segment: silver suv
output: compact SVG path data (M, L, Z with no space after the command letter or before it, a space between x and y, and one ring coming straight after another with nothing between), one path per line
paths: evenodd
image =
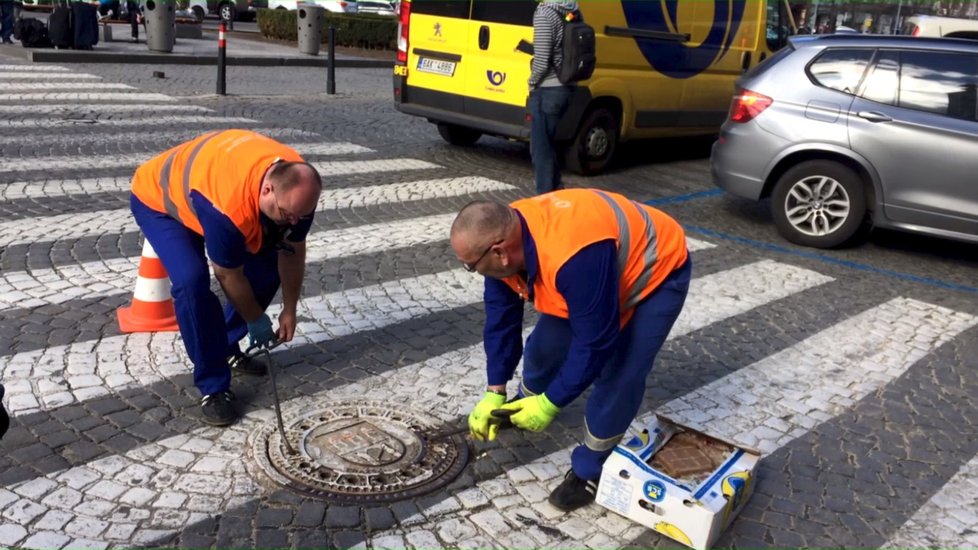
M823 248L843 245L867 227L887 227L978 243L978 41L854 35L823 35L791 38L789 45L739 79L729 115L712 150L711 169L714 183L730 193L755 200L770 197L773 221L784 238L799 244Z

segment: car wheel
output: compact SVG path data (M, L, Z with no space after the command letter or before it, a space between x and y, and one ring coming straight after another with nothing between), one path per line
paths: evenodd
M619 123L616 115L610 109L599 107L588 112L580 126L573 140L565 152L565 164L568 169L582 175L594 175L600 173L609 165L616 149L619 137Z
M788 240L797 244L819 248L831 248L845 244L858 233L867 214L863 182L853 170L837 162L824 160L805 161L789 170L778 180L773 190L771 206L774 222L780 234Z
M197 21L202 22L205 18L205 13L204 9L199 6L193 6L192 11Z
M236 9L234 5L230 3L226 3L221 5L219 9L219 13L221 20L227 22L231 22L235 20L236 14Z
M469 128L452 124L444 123L438 123L437 126L439 133L444 140L453 145L462 146L472 146L481 136L483 132Z

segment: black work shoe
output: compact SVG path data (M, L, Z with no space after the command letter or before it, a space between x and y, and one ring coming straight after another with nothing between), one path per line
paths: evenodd
M236 375L241 374L247 375L262 376L267 375L267 366L263 363L240 352L239 352L228 358L228 364L231 369L232 374Z
M594 502L597 488L597 480L585 480L580 478L571 470L566 474L563 482L549 495L548 502L555 507L563 511L569 512Z
M201 404L201 409L203 417L203 421L207 424L214 426L227 426L232 424L238 417L238 413L235 407L235 396L230 390L226 390L203 397Z

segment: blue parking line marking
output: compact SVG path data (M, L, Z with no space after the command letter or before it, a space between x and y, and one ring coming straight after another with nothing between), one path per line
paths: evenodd
M824 254L791 249L787 247L723 233L705 228L696 226L684 225L688 232L693 232L720 239L737 242L752 247L795 256L816 260L849 268L873 273L895 278L945 289L978 294L978 288L969 286L946 282L941 280L883 269L853 261L835 258Z
M721 195L725 192L721 188L716 188L710 190L654 199L644 202L648 205L653 206L678 203Z

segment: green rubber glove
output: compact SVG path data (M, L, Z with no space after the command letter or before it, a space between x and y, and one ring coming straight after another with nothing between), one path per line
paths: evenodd
M476 405L470 414L468 420L470 431L472 438L478 441L494 441L498 432L499 426L498 422L493 422L491 414L492 411L501 407L506 402L506 396L489 391L486 391L483 397Z
M552 421L560 410L543 393L535 396L526 397L503 405L501 409L518 411L510 417L510 421L517 427L534 432L539 432L545 429Z

